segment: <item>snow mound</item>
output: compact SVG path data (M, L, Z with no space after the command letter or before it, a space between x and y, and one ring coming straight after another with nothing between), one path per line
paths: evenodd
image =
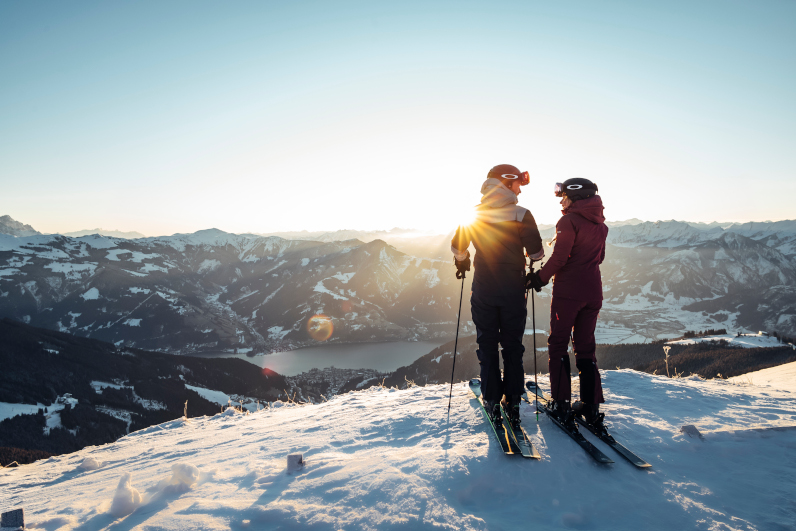
M91 457L86 457L83 461L79 466L78 469L86 471L90 471L100 469L104 464Z
M199 476L199 471L197 467L193 465L185 463L179 463L172 466L172 477L170 481L173 484L182 485L190 487L196 482Z
M54 516L68 514L72 529L113 529L115 516L135 513L122 525L128 529L318 529L323 530L432 529L608 529L619 531L646 529L707 529L735 530L790 529L796 518L796 507L790 502L796 489L796 460L791 458L796 441L796 390L739 385L727 380L679 379L621 370L601 371L607 402L603 408L613 435L652 464L651 470L638 470L589 433L583 435L617 462L600 466L543 415L522 403L522 422L542 457L539 461L503 455L465 382L455 384L450 414L447 409L448 386L437 385L399 390L376 387L335 397L319 405L280 404L248 415L228 413L165 423L134 432L113 443L0 472L2 499L24 500L30 527L45 527ZM88 475L72 473L89 455L110 464ZM287 455L303 453L306 466L288 474ZM680 429L693 424L704 438L691 438ZM119 469L135 467L137 491L128 472L119 480ZM541 376L539 384L548 389L547 377Z
M134 511L141 505L142 497L138 490L131 486L131 472L126 472L121 477L114 495L110 510L110 514L117 518L131 514Z

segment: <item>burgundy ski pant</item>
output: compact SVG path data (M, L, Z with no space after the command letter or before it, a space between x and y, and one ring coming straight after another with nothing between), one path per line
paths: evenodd
M568 352L568 346L571 336L580 380L580 401L589 404L604 403L601 381L596 360L596 345L594 333L602 301L585 302L553 296L551 307L550 334L548 338L549 358L549 371L552 397L556 400L571 400L570 362Z

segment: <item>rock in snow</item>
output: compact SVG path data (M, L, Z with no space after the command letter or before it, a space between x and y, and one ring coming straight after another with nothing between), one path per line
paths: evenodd
M638 470L588 433L587 437L616 461L613 465L598 465L544 416L522 403L522 421L543 458L537 461L502 455L465 383L455 384L451 412L447 413L448 387L439 385L398 390L378 387L338 396L322 404L300 406L288 404L255 413L192 418L189 423L173 421L132 433L116 442L12 469L0 469L0 509L7 502L24 506L30 529L316 529L327 530L436 529L485 529L738 530L791 529L796 518L796 459L796 383L785 388L694 378L673 379L626 370L602 371L607 403L603 406L614 435L653 465L646 471ZM73 472L90 455L107 465L88 474ZM307 464L288 475L286 456L302 452ZM699 442L678 431L681 425L695 425L705 438Z

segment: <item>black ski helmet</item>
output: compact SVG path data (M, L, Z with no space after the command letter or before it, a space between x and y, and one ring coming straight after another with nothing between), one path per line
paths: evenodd
M587 199L597 194L598 188L597 184L585 178L572 178L560 183L556 183L554 192L557 197L561 197L565 196L574 202L580 199Z
M515 166L507 164L500 164L491 169L488 174L488 178L494 178L498 179L504 184L509 185L515 181L519 181L520 185L525 187L529 182L529 172L522 172Z

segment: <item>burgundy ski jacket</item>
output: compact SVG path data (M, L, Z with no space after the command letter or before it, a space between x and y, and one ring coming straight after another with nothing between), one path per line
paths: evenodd
M551 257L538 273L542 281L547 282L553 277L553 297L589 302L602 300L602 286L599 265L603 262L605 255L605 243L608 232L603 213L604 208L599 194L590 198L577 201L564 211L556 226L555 248Z

